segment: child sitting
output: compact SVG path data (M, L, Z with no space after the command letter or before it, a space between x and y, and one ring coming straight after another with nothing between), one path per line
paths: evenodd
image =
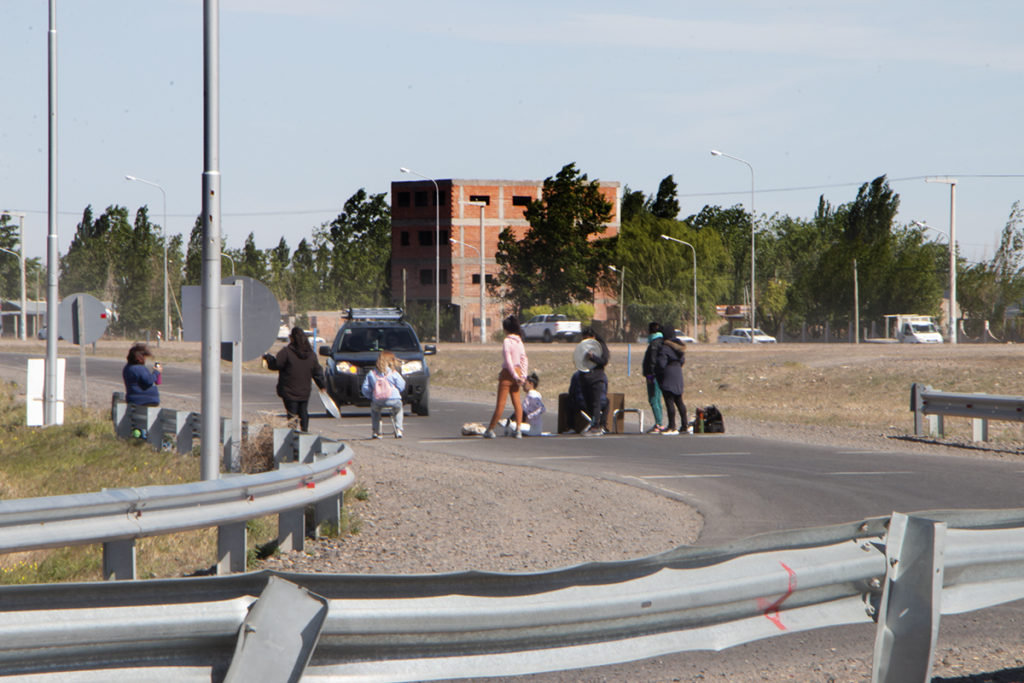
M522 411L525 423L521 430L524 435L538 435L542 434L543 414L546 410L540 392L536 389L539 385L539 377L535 371L529 375L524 383L525 394L522 404ZM512 415L504 421L506 435L514 434L517 426Z

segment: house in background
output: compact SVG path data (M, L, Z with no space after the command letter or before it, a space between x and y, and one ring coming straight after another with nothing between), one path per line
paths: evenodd
M424 180L392 182L391 190L392 244L391 271L391 292L396 301L416 301L432 305L436 299L435 272L440 276L440 305L443 311L447 306L457 306L460 323L459 338L463 341L478 341L480 332L480 250L483 254L485 285L491 281L497 271L495 260L499 234L507 226L520 238L530 227L523 214L530 202L542 198L543 181L443 179L434 181ZM613 208L605 237L617 235L619 230L620 183L599 181L600 192ZM493 339L505 314L505 303L485 293L486 325L488 337ZM616 294L598 290L595 294L595 319L618 318ZM481 240L480 207L463 202L483 203L484 233Z

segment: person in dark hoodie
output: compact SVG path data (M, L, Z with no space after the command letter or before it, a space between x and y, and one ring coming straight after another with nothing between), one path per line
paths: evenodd
M685 363L685 344L677 339L675 331L672 327L664 327L663 332L664 340L657 354L655 365L657 380L663 394L668 415L668 424L666 430L661 433L667 435L678 435L687 431L687 411L682 399L684 387L682 367ZM678 410L680 421L680 428L676 428L676 416Z
M664 431L662 403L662 393L656 377L655 366L658 352L663 342L663 335L660 323L653 321L649 323L648 345L642 363L642 371L644 375L649 403L652 409L655 425L647 432L656 434Z
M608 401L607 397L608 381L605 369L610 357L610 353L607 345L603 338L593 329L588 327L583 330L581 335L583 339L593 339L599 343L601 349L596 352L588 352L586 358L595 366L581 376L581 382L588 412L591 417L590 427L583 434L588 435L601 435L607 433L607 411Z
M301 431L306 432L309 424L308 403L311 390L311 379L321 390L326 385L323 371L304 331L299 327L293 327L289 336L289 343L278 352L276 357L270 354L264 354L268 369L279 372L277 387L277 394L282 400L289 419L298 418Z

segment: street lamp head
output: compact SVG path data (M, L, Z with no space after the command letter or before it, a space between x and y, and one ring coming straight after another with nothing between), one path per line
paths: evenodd
M609 265L609 269L613 271L613 272L617 272L621 273L621 271L620 269L613 265Z
M134 176L132 175L125 175L125 179L129 181L134 181L138 179Z
M713 149L709 153L713 156L721 156L722 154L719 150Z
M403 173L411 173L410 169L405 167L400 167L400 172Z

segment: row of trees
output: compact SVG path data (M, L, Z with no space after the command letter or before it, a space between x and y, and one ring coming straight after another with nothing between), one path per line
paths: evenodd
M860 320L881 321L883 315L904 312L939 315L948 275L948 245L925 238L924 229L897 223L899 199L883 175L861 186L854 200L836 207L821 198L813 216L807 219L776 215L753 217L740 207L705 206L700 212L680 220L675 181L668 175L653 196L625 188L619 236L604 237L601 225L612 209L597 192L598 184L570 164L544 183L543 200L532 203L526 214L531 226L523 241L516 241L508 228L502 233L497 258L501 271L491 291L516 307L545 304L554 308L591 297L595 284L615 292L624 283L627 317L634 329L643 329L649 319L679 323L692 319L693 258L688 248L660 238L666 234L694 245L697 263L698 315L705 320L717 320L715 305L748 302L752 228L755 242L759 325L773 332L799 330L802 325L848 327L853 323L856 293ZM1006 310L1024 297L1024 236L1021 205L1015 202L1003 232L1001 245L991 262L969 264L961 257L958 264L958 301L971 333L979 334L983 320L991 321L998 333L1004 323ZM622 282L612 266L629 274Z
M591 302L597 289L618 293L623 269L627 319L634 329L642 329L651 318L679 323L692 319L693 258L688 248L660 238L665 234L692 244L696 253L699 318L716 321L715 304L744 303L749 290L751 217L742 207L705 206L697 213L680 219L675 181L668 175L653 195L624 188L618 236L607 237L605 227L614 209L601 195L598 184L570 163L544 182L542 199L531 203L524 214L531 227L519 241L508 228L501 232L496 260L499 268L490 291L515 311L538 306L558 307ZM899 199L883 176L864 184L851 201L834 207L822 198L810 219L778 215L754 217L759 325L770 331L797 330L801 324L847 326L853 318L854 275L856 271L861 320L878 320L888 313L907 312L938 315L948 275L948 245L925 238L924 230L896 222ZM257 249L251 233L240 248L223 248L222 272L250 276L267 284L289 313L391 304L396 295L389 288L391 224L387 194L369 194L362 188L347 200L337 218L316 228L292 249L284 237L271 249ZM61 260L60 293L87 292L116 305L115 332L130 335L163 328L163 235L143 206L131 218L127 208L114 205L96 217L87 206L69 248ZM958 264L960 308L968 322L990 320L997 334L1007 311L1024 297L1024 211L1015 203L1003 232L1000 248L990 262ZM166 243L173 328L180 326L180 286L201 283L202 235L198 219L186 243L179 234ZM0 255L0 286L6 298L18 298L18 260ZM17 225L0 215L0 247L17 251ZM414 318L432 319L432 301L408 306ZM29 259L29 281L38 280L39 260ZM443 328L454 330L456 317L446 310Z

